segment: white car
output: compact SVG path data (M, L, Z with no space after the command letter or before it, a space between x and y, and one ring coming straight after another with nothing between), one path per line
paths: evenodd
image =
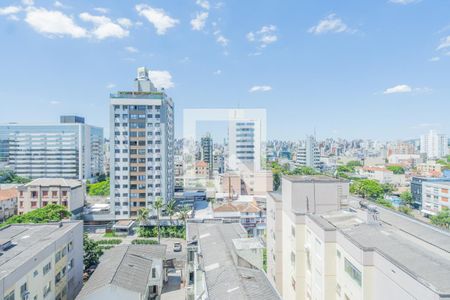
M176 252L181 252L182 250L182 246L180 242L175 242L173 245L173 251Z

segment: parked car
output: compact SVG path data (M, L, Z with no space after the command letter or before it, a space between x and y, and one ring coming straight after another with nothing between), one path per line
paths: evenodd
M182 246L180 242L175 242L173 245L173 251L176 252L181 252L182 250Z

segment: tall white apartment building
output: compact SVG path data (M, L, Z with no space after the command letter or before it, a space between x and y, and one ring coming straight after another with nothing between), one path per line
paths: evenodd
M443 134L439 134L433 130L430 130L428 134L421 135L420 140L420 153L426 154L428 159L438 159L447 155L448 155L448 139L447 135Z
M229 121L229 135L227 169L235 171L247 171L245 170L258 171L261 169L261 154L262 147L261 142L261 120L246 120L233 121Z
M111 159L110 163L111 183L111 206L114 210L117 219L125 219L136 218L138 209L145 207L152 209L152 204L157 197L162 197L164 201L172 200L174 193L174 105L172 99L166 95L165 90L158 91L149 78L148 69L144 67L139 67L135 83L136 87L135 91L120 91L110 95L110 153Z
M267 207L267 251L268 277L282 295L283 299L337 299L341 300L356 299L378 300L385 299L448 299L450 295L450 233L390 210L365 203L351 197L346 206L344 199L348 194L348 183L325 177L306 177L284 176L282 180L282 194L269 193Z
M45 177L49 178L90 179L104 173L103 158L103 129L98 127L85 124L84 118L75 116L62 116L60 124L39 125L35 124L10 124L0 125L0 168L8 168L13 170L17 175L33 179Z
M83 284L83 223L79 221L64 221L50 224L22 224L10 225L0 229L0 298L6 300L29 299L38 299L73 300L82 288Z
M315 140L314 136L308 136L304 142L297 151L296 166L309 167L316 169L320 169L320 152Z

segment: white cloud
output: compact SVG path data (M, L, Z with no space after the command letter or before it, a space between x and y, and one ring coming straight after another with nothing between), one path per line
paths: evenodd
M445 49L450 47L450 36L448 36L446 37L441 39L440 43L437 49L438 50L440 50Z
M319 21L319 23L315 26L311 27L308 31L310 33L316 34L333 33L341 33L345 32L350 33L354 33L357 31L355 30L350 28L338 17L334 14L330 14L325 18Z
M117 23L124 27L124 28L128 28L132 27L133 24L132 24L131 20L130 20L126 18L119 18L118 20L117 18Z
M53 4L53 6L57 8L64 9L70 8L70 6L68 6L59 1L55 1Z
M264 26L259 30L255 32L249 32L246 36L247 40L250 42L255 42L259 43L259 46L263 48L272 43L277 42L278 38L276 34L276 26L272 25L267 25L269 26Z
M163 9L155 8L145 4L140 4L135 6L136 9L139 15L144 17L151 23L152 23L155 28L158 35L164 35L167 31L169 29L175 26L179 23L179 20L172 18L168 15L167 15Z
M53 105L57 105L61 104L61 101L55 100L49 102L51 103L49 104Z
M418 1L416 0L389 0L390 3L405 5L410 4Z
M206 23L206 21L208 17L208 12L204 12L200 13L197 12L195 18L191 20L191 24L192 30L196 30L198 31L203 29Z
M196 4L205 9L208 10L210 9L210 6L209 1L205 0L196 0Z
M94 37L101 40L107 38L112 37L117 38L121 38L125 37L129 35L129 31L123 28L119 25L111 21L111 19L107 17L103 16L95 16L85 12L79 15L80 19L84 21L93 23L95 27L93 31L91 32Z
M256 92L264 92L271 91L272 89L272 87L267 85L263 85L261 86L254 86L249 89L250 94L251 93Z
M18 6L9 6L1 8L0 9L0 15L9 15L18 13L22 11L22 8Z
M403 84L401 85L397 85L393 87L389 88L388 88L382 93L387 94L404 93L408 93L412 92L413 89L408 85Z
M437 57L433 57L428 60L431 62L436 62L440 60L440 57L436 56Z
M140 51L136 48L131 46L127 46L126 48L125 46L125 50L129 52L130 53L137 53Z
M174 83L172 81L172 77L171 75L168 71L152 70L150 71L149 72L149 76L155 87L159 89L162 88L168 89L174 87Z
M186 56L185 58L184 56L184 58L179 61L184 64L185 63L189 63L190 62L190 58Z
M212 73L215 75L221 75L222 73L223 72L219 69L215 71Z
M31 6L34 5L34 1L32 0L23 0L21 1L23 5L27 6Z
M109 9L101 7L97 7L93 9L96 10L94 11L101 13L101 14L105 14L109 13Z
M113 83L110 83L106 85L107 90L108 89L112 89L116 87L117 86Z
M27 10L27 14L25 20L32 28L38 32L51 37L55 36L59 37L63 36L68 35L74 38L80 38L88 36L88 34L86 30L75 23L72 18L66 15L61 12L57 11L46 10L45 8L31 8Z
M217 43L218 43L224 47L226 47L228 45L229 41L228 39L223 36L224 35L218 34L220 35L217 35L216 39Z
M15 21L19 21L20 19L15 15L8 15L7 19L10 20Z

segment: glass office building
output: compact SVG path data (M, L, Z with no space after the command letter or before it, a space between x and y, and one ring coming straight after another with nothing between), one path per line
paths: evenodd
M90 179L103 173L103 129L85 124L83 117L71 118L63 116L60 124L38 125L32 125L12 124L0 125L0 169L12 169L17 175L33 179L42 177L57 178Z

